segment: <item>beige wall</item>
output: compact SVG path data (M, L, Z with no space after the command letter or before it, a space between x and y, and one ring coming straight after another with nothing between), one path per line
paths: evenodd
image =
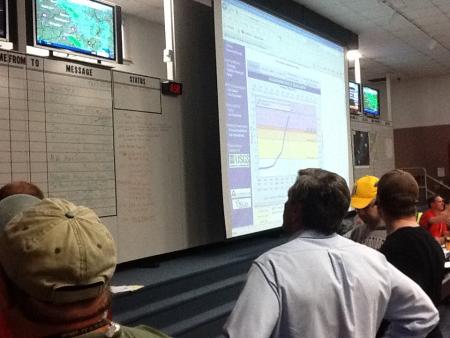
M148 21L136 16L123 14L124 40L124 65L118 65L113 69L161 78L166 78L166 67L163 61L163 51L165 47L165 39L164 26L158 23Z
M425 167L429 175L437 177L437 168L445 168L445 176L449 177L449 159L450 129L450 104L449 100L450 88L450 76L445 76L438 77L406 80L394 80L392 84L392 103L396 167ZM447 177L442 179L446 181Z
M392 101L393 125L395 129L430 126L445 125L450 124L450 103L449 99L450 93L450 76L443 76L439 77L417 79L405 80L392 80Z

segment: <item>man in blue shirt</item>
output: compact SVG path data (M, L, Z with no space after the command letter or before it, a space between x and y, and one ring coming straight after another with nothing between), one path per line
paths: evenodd
M375 336L383 317L390 319L391 325L385 337L424 337L432 330L439 320L438 312L429 298L420 287L389 263L381 253L336 234L336 230L347 212L350 200L350 192L344 179L338 175L321 169L306 169L299 171L296 182L289 190L283 218L283 228L296 235L291 241L271 250L255 260L250 270L246 284L224 328L226 337L280 337L287 338L300 337L329 338L334 337L357 338L370 338Z

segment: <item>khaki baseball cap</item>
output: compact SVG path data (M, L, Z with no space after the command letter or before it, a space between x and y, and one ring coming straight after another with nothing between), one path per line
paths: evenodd
M377 184L379 180L376 176L363 176L355 182L351 198L351 206L356 209L362 209L366 207L376 198L377 192Z
M27 205L0 230L0 261L9 279L23 291L32 297L42 301L56 303L70 303L92 298L99 296L107 286L114 272L117 262L115 245L111 234L95 213L91 209L81 206L77 206L72 203L62 199L47 198L39 201L31 206ZM16 204L16 210L20 210L20 205L26 204L24 195L13 195L8 198L10 203ZM0 201L0 213L2 206L5 200Z

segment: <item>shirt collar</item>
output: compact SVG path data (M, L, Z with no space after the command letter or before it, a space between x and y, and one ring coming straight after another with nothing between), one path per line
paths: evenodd
M295 233L291 238L291 239L298 238L308 238L319 239L332 238L338 235L335 232L329 235L326 235L314 230L310 229L304 229L306 230L301 230Z

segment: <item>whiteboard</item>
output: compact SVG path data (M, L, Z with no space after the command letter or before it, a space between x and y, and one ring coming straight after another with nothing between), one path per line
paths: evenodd
M141 258L186 248L188 244L185 216L184 185L180 101L175 98L162 98L160 92L160 79L143 75L112 71L104 68L7 52L0 52L0 185L19 180L31 181L40 187L46 196L68 199L76 204L88 206L94 210L108 227L116 240L120 262Z

